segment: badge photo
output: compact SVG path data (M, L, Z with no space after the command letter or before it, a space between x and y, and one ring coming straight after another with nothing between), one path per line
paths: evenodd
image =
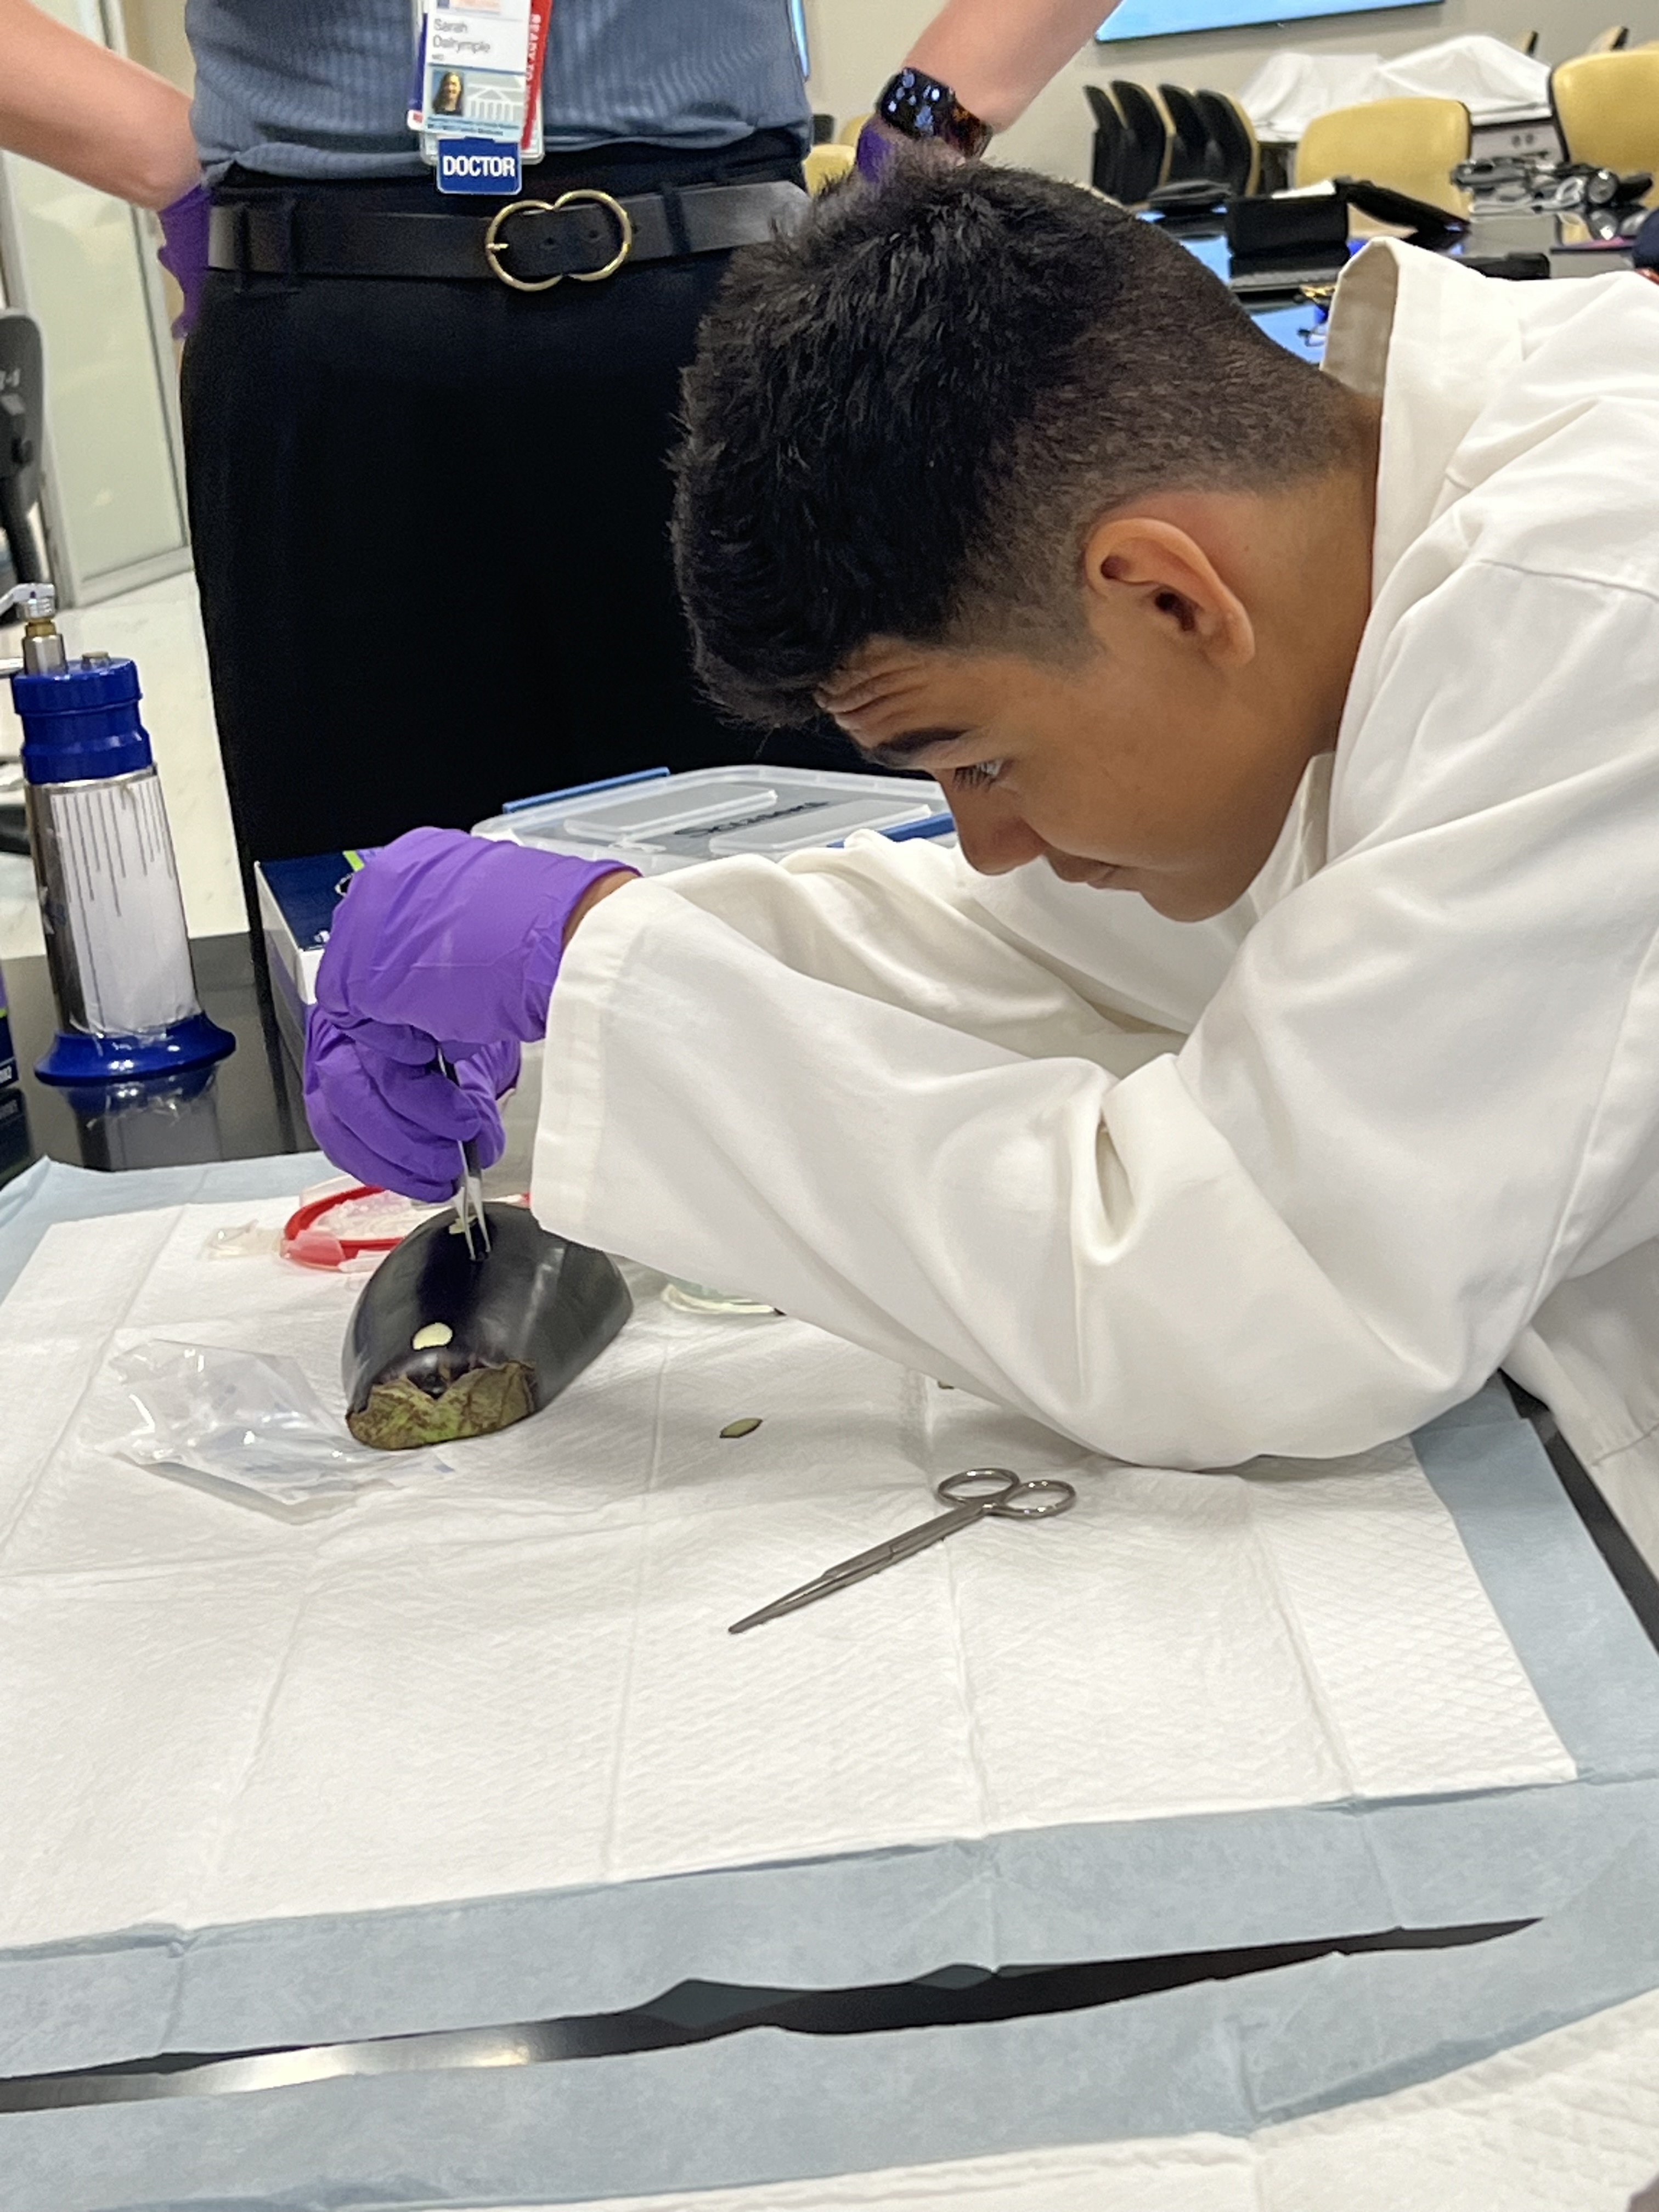
M507 71L459 67L433 61L428 65L425 112L428 124L441 125L449 119L471 126L482 135L507 135L516 137L522 129L525 110L525 85L523 76Z

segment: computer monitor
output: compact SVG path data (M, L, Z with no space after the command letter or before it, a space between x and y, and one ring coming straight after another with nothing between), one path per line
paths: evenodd
M1125 0L1094 34L1101 44L1270 23L1284 23L1308 18L1378 11L1378 0ZM1439 0L1390 0L1390 5L1425 6L1439 4Z

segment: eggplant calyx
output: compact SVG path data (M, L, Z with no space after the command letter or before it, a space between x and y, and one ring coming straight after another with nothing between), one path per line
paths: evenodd
M469 1369L436 1395L408 1376L398 1376L373 1384L364 1405L347 1413L348 1426L358 1441L374 1449L398 1450L492 1433L525 1419L536 1410L533 1371L521 1361Z

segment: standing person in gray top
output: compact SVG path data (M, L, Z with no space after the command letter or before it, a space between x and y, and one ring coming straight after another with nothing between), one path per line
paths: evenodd
M213 178L234 163L269 176L311 179L410 176L422 166L406 121L413 57L412 0L189 0L187 23L198 70L194 123L204 166ZM635 141L697 153L728 149L757 132L781 131L802 149L810 140L810 115L787 0L556 0L548 21L543 110L544 142L556 155ZM531 166L524 188L539 187L544 174Z

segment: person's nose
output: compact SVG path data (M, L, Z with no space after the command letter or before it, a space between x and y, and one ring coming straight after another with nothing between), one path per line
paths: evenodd
M975 872L989 875L1005 874L1043 855L1048 848L1024 820L1016 804L993 787L979 793L951 793L951 806L963 855Z

